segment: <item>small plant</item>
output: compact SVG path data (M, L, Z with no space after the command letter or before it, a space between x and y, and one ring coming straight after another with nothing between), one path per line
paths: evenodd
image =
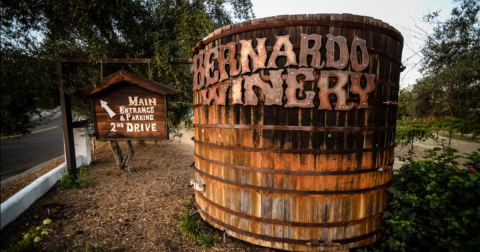
M464 154L467 156L463 156L469 160L465 164L464 162L464 166L471 171L480 171L480 149L477 149L477 151L473 151L473 152L469 154Z
M101 246L98 246L92 245L87 243L85 250L85 252L102 252L106 250Z
M379 242L368 248L359 251L389 252L433 251L470 252L478 251L480 244L480 204L478 200L480 196L480 174L473 166L478 167L480 155L477 151L466 155L470 161L465 164L468 169L461 169L455 159L461 157L455 149L447 147L426 151L427 159L423 160L416 160L410 156L406 157L407 162L399 169L394 171L393 184L388 190L392 195L392 200L388 211L384 212L383 217L386 223L385 227L385 234Z
M51 220L46 218L40 226L35 226L30 228L28 232L23 233L23 239L16 244L11 246L7 250L3 250L0 252L12 252L31 251L40 246L42 240L44 240L48 235L50 230Z
M211 234L212 230L200 219L195 220L194 218L195 212L191 214L192 207L185 200L182 204L182 211L179 216L180 220L178 227L183 232L187 234L190 238L194 239L196 244L201 245L207 248L215 246L217 241L218 235L216 234L212 236Z
M90 177L86 166L80 166L78 170L77 177L76 179L71 170L71 168L68 168L63 172L62 177L60 183L61 188L64 189L81 188L85 188L89 186L89 183Z

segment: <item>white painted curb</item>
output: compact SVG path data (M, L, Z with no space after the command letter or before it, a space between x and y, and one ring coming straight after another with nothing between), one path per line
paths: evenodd
M22 213L39 198L45 194L62 176L62 172L66 169L66 164L64 163L37 179L17 193L3 203L2 203L0 207L1 213L1 229L9 223L14 220Z
M1 215L0 230L4 228L9 223L13 221L38 199L42 196L55 185L57 181L61 179L63 171L67 168L66 162L64 163L37 179L14 195L3 203L1 204L0 209ZM74 129L74 136L77 168L83 165L89 165L91 161L90 144L90 137L85 133L85 129Z

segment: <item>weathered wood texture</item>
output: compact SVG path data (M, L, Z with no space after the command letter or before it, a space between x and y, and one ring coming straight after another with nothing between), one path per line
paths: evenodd
M369 244L381 238L382 213L389 203L389 196L386 190L392 179L392 170L378 171L380 167L393 165L395 131L397 108L383 104L387 100L398 101L400 65L403 42L401 34L389 25L373 18L344 14L319 14L315 15L287 15L254 20L220 28L205 39L218 38L195 50L200 54L216 46L237 42L237 59L239 63L239 41L252 39L252 48L256 47L256 38L267 38L265 45L269 51L275 44L276 36L290 35L298 63L300 34L310 34L344 36L350 46L356 36L365 40L370 54L370 65L362 73L376 74L375 91L368 95L368 109L356 109L361 97L350 92L351 82L345 87L348 101L356 104L350 111L318 110L319 100L315 96L313 108L286 108L285 95L282 100L283 106L265 106L265 96L257 86L252 87L258 98L258 106L244 106L228 91L225 106L204 105L200 90L194 91L195 155L195 172L206 182L206 191L202 193L196 192L196 201L202 217L211 224L232 236L256 244L279 249L301 251L341 251ZM248 30L248 26L289 21L294 20L333 21L331 25L281 26L264 25L265 29ZM341 244L331 247L311 247L306 244L310 239L331 241ZM322 70L314 69L315 81L304 81L305 91L319 91L315 84ZM287 62L285 57L279 57L275 62L281 70ZM229 83L231 91L233 77L210 86L216 87ZM259 73L263 81L269 80L268 71L260 70L252 74ZM242 27L245 32L235 33L228 32ZM350 64L343 71L354 72ZM302 100L306 93L300 92L297 96ZM324 48L321 52L323 61L326 57ZM330 98L333 108L337 99Z
M93 96L95 123L96 121L96 136L98 140L156 140L167 139L168 136L166 118L166 99L165 95L159 94L124 81L123 82L104 90L98 92ZM129 97L138 97L138 99L142 99L155 98L156 105L149 105L129 106ZM121 113L120 106L127 108L135 108L140 110L145 108L145 111L135 113L131 113L131 117L127 118L127 113ZM108 107L116 114L112 119L106 109L102 107L100 100L107 102ZM133 124L133 132L127 132L127 123ZM141 116L151 116L147 121ZM135 124L139 124L138 129L135 129ZM124 127L118 127L119 122ZM120 119L122 116L125 120L123 121ZM154 123L155 131L152 129Z

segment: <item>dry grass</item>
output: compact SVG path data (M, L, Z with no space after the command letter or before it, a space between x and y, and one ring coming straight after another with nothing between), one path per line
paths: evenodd
M65 160L64 156L63 156L56 159L45 166L35 171L25 175L17 179L6 184L1 186L1 194L0 198L2 203L19 191L43 175L47 173L62 164Z
M186 131L180 144L177 140L161 142L156 146L151 142L147 142L145 146L135 145L135 156L132 163L133 172L126 172L117 169L107 143L100 142L93 162L88 168L92 178L90 187L83 189L60 190L57 186L36 202L24 213L0 232L0 248L4 248L22 239L22 233L32 226L40 224L47 217L52 219L52 231L41 247L46 251L86 251L86 246L92 246L103 251L204 251L203 247L198 245L179 230L178 223L183 201L191 200L193 191L189 186L189 180L194 176L189 167L193 160L193 151L192 132ZM229 238L226 247L219 245L210 249L212 251L272 251ZM126 151L126 146L121 144L122 150ZM221 232L218 233L220 245Z

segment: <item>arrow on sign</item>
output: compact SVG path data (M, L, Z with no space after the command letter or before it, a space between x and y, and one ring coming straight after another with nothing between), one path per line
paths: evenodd
M106 101L100 100L101 106L103 108L106 110L110 117L111 118L112 118L116 115L107 104L109 104Z

